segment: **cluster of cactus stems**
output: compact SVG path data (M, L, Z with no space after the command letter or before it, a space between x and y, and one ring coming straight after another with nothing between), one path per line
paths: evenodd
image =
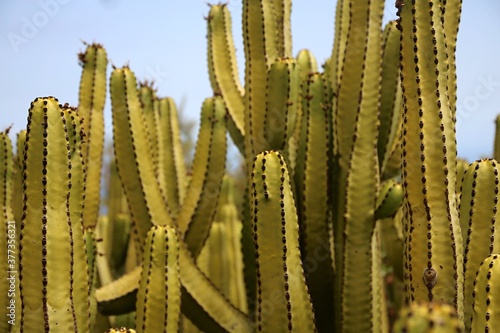
M191 168L185 165L177 107L171 97L159 97L150 83L138 83L130 67L114 68L107 80L107 54L100 44L90 44L79 56L82 71L78 107L63 105L54 97L38 97L29 106L26 129L17 134L16 150L10 140L8 129L0 134L0 201L2 205L0 251L7 278L0 281L0 332L375 332L494 332L500 329L500 260L500 228L496 228L499 184L500 130L495 140L494 157L470 163L457 158L455 133L456 95L455 51L462 0L397 0L398 20L382 25L383 7L395 5L381 0L337 0L333 51L321 71L311 51L301 50L293 57L290 25L291 1L243 0L244 83L240 83L228 5L211 5L207 18L207 50L209 78L214 94L203 102L197 143ZM104 135L104 108L108 87L111 100L114 155L108 171L106 214L100 214ZM236 206L234 181L226 172L228 134L244 158L246 188L242 207Z

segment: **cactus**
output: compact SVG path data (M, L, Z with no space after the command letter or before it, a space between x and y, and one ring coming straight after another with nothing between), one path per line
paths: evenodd
M28 113L27 131L18 133L15 156L6 131L0 134L0 162L2 215L0 253L10 250L11 237L17 245L10 270L19 270L16 284L0 283L3 294L14 288L13 296L2 302L4 316L9 314L6 301L16 303L15 327L1 322L0 331L157 332L161 331L208 332L382 332L435 332L492 331L496 330L496 290L498 162L490 158L469 164L457 158L455 137L456 91L455 49L462 1L397 1L399 19L382 27L383 0L338 0L333 51L320 70L311 51L302 50L292 57L291 1L243 0L244 84L240 83L228 4L210 5L207 21L208 74L213 92L201 105L200 128L192 167L184 162L176 104L172 98L159 96L152 83L138 83L130 67L113 68L109 81L112 111L113 151L109 171L107 210L99 210L104 125L102 113L106 95L107 53L100 44L89 44L79 58L82 65L78 108L60 105L53 96L34 100ZM240 200L226 169L227 133L243 156L245 193ZM397 322L394 314L402 307ZM494 155L499 152L497 137Z
M76 202L81 206L83 187L83 181L77 177L83 177L81 162L79 148L68 140L68 125L61 107L56 99L50 97L35 99L30 106L23 166L23 215L21 223L19 264L19 275L21 307L20 331L35 331L43 327L46 332L60 330L89 332L90 328L88 276L83 236L83 226Z
M463 314L463 249L455 196L456 174L456 144L454 126L454 117L447 92L454 88L448 86L447 75L447 53L444 30L441 23L442 17L441 4L437 2L412 1L399 5L401 37L401 77L404 103L403 122L403 183L405 215L405 262L404 273L406 301L437 301L454 304L461 318ZM430 22L430 27L422 29L416 25L421 21Z
M477 275L474 281L473 300L473 309L471 323L471 333L482 332L493 332L499 325L500 316L498 304L498 297L500 290L496 280L499 278L499 268L500 266L497 261L499 257L497 254L489 256L481 262L477 272Z

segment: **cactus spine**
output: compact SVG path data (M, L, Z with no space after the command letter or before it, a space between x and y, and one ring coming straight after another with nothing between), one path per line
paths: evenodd
M481 263L477 272L477 275L474 281L473 300L473 307L471 327L471 333L486 332L493 332L500 324L500 316L498 302L500 291L498 283L497 285L500 274L500 266L498 260L499 256L496 254L485 258Z

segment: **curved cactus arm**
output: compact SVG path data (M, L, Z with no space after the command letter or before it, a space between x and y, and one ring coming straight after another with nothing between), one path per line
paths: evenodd
M226 150L227 148L225 107L221 97L214 97L205 99L202 108L200 125L192 171L192 175L185 199L181 207L177 220L180 232L194 258L197 257L209 233L211 223L216 212L217 202L223 177L225 173Z
M174 222L171 218L164 203L159 185L155 177L150 154L147 150L146 136L143 128L139 102L137 96L135 79L130 69L126 68L113 70L111 81L111 91L114 123L115 152L119 170L129 204L130 212L136 224L140 221L142 225L137 230L142 233L145 226L159 225L174 226ZM239 311L231 305L197 268L185 242L179 242L179 262L181 283L196 305L204 309L218 326L230 331L243 332L249 331L249 323L247 318ZM221 104L222 107L207 107L211 116L208 126L224 130L223 116L216 117L222 112L223 105L221 99L217 98L210 103ZM134 157L133 163L127 162L130 155ZM133 280L130 290L137 289L137 284L133 287ZM138 237L137 241L145 238L145 232L143 237ZM207 121L201 126L206 125Z
M500 213L497 208L498 202L499 180L499 175L500 167L495 160L482 160L472 163L467 169L463 179L459 213L461 226L463 234L465 250L464 255L464 320L467 329L469 329L473 311L472 305L473 301L474 279L475 279L477 270L484 259L492 254L500 252L500 227L496 224L500 217Z
M252 173L252 215L257 266L257 326L259 332L275 332L287 327L290 332L315 332L314 314L302 267L299 246L298 221L289 176L283 157L277 151L259 153L254 161Z
M96 225L98 218L100 202L100 187L102 160L104 140L104 117L103 113L106 94L106 81L107 57L105 49L101 45L95 44L88 45L85 52L79 54L79 59L83 68L80 83L78 112L83 122L82 126L86 135L85 140L82 144L82 153L86 176L85 198L83 222L85 227L94 226Z
M186 189L186 170L183 151L181 142L177 107L174 100L168 96L159 100L159 108L157 114L158 119L157 122L159 127L158 133L160 180L160 185L166 197L167 203L173 216L176 217L183 201L184 201Z
M396 161L391 161L390 166L395 165L399 170L401 163L401 155L396 155L392 153L396 145L400 145L400 139L402 120L402 95L399 71L400 41L401 34L396 25L396 21L391 21L385 26L383 37L382 79L381 89L380 112L380 122L378 142L378 156L381 174L385 173L390 159L398 158ZM390 173L395 173L397 170L387 170Z
M210 10L207 18L208 32L207 36L208 40L208 68L210 81L214 94L221 94L224 100L228 113L228 129L233 141L239 149L242 154L244 154L245 119L244 112L245 108L244 101L244 90L240 84L239 79L235 48L231 28L231 16L226 4L210 5Z
M399 311L399 316L394 325L393 333L409 333L432 332L448 332L465 333L463 324L458 315L455 308L449 304L433 303L417 302L406 306Z
M330 250L330 242L329 231L331 227L329 176L330 172L328 155L329 151L330 137L329 114L331 110L327 90L326 80L323 74L317 73L309 73L303 92L304 105L303 114L303 134L299 146L298 158L295 174L297 205L300 226L302 259L314 309L317 327L320 332L332 332L334 328L331 312L333 305L333 254Z
M402 32L401 49L401 76L404 102L403 129L403 183L405 215L405 298L407 302L419 301L441 301L456 305L460 317L463 317L463 247L455 199L456 171L456 145L453 116L446 93L447 73L447 65L443 26L442 27L439 4L431 1L414 1L399 5L398 14L400 18L398 24Z
M287 142L292 135L295 129L297 110L299 106L299 69L297 64L293 58L280 58L271 64L267 77L266 110L264 120L264 130L268 149L283 150Z
M153 226L147 235L140 282L137 295L136 310L136 328L139 332L175 332L179 331L181 293L181 287L179 277L178 242L176 232L172 227L164 226Z
M27 332L38 331L43 326L47 331L56 326L60 330L89 332L90 327L89 316L88 277L83 237L78 237L78 232L82 229L81 218L72 221L71 207L74 193L83 192L82 188L76 189L80 183L73 176L71 170L71 152L62 110L55 97L36 98L31 105L28 118L28 129L24 154L24 163L23 186L24 190L23 207L23 217L21 225L19 267L20 294L22 304L20 329Z
M97 289L95 293L95 296L98 303L98 309L101 314L106 315L117 315L127 313L134 310L137 297L137 293L142 272L142 266L137 266L136 268L110 283L104 285Z
M471 322L471 333L488 332L493 332L500 326L500 313L499 309L500 289L499 281L500 277L500 257L497 253L493 255L488 257L482 261L478 269L476 277L474 281L473 300L473 310Z
M264 150L267 144L264 133L264 124L266 105L266 81L267 71L272 62L279 57L277 43L276 24L274 14L273 3L269 0L244 0L242 13L243 17L243 33L245 60L245 145L247 164L250 168L252 161L256 154Z
M110 87L112 107L114 150L118 171L128 203L134 226L134 235L137 240L136 244L141 250L146 234L152 225L152 220L160 224L173 225L172 219L155 175L151 152L146 130L144 126L144 119L138 97L136 80L134 74L127 66L121 69L115 68L112 73L110 81ZM133 157L133 164L129 161Z
M2 296L0 299L0 314L3 319L0 323L0 331L5 332L10 332L11 328L19 322L16 319L16 313L20 309L16 295L18 295L18 277L17 273L18 269L18 238L16 225L11 207L12 195L13 169L13 149L11 141L8 135L8 129L0 133L0 203L1 207L0 218L0 254L3 261L1 268L4 273L4 277L0 281L0 292Z

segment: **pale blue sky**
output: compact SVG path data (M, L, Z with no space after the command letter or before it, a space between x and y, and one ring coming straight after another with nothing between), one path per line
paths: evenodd
M155 79L160 96L173 96L178 103L184 97L188 116L197 121L200 107L204 98L211 95L206 63L206 24L204 18L209 9L204 0L175 1L75 0L43 0L37 1L1 0L0 5L0 131L13 124L13 133L25 127L27 110L31 101L38 96L54 95L63 103L77 104L81 70L77 60L77 52L85 50L81 41L102 43L106 49L111 63L119 67L128 63L139 79ZM494 118L500 111L500 0L464 0L462 19L457 47L458 85L458 122L457 131L459 155L471 160L492 155ZM330 54L333 42L335 0L295 0L292 11L293 53L308 47L322 64ZM241 41L241 1L231 0L228 5L233 17L233 31L239 59L240 72L243 71L243 47ZM110 138L111 124L109 98L106 107L106 132ZM387 3L386 19L395 19L394 0ZM12 42L15 37L23 38L22 43Z

